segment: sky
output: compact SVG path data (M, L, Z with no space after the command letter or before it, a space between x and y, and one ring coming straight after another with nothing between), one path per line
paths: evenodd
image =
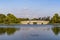
M24 18L22 17L27 18L27 17L30 18L34 18L48 16L52 16L56 13L59 13L60 16L60 0L0 0L0 13L6 14L10 13L14 14L16 17L20 17Z

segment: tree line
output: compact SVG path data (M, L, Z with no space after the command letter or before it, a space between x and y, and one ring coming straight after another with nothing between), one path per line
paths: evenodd
M46 21L50 21L50 16L46 16L48 17L42 17L30 19L33 20L39 20Z
M0 24L4 24L2 23L7 24L16 23L20 23L19 19L14 16L14 15L10 13L6 14L8 15L0 14Z
M21 21L29 20L29 18L18 18L12 14L10 13L6 14L8 15L2 14L0 14L0 24L21 24Z
M51 22L51 24L60 23L60 15L57 13L55 13L51 18L50 16L44 17L34 18L31 20L40 20L45 21L49 21L49 25Z
M49 23L60 23L60 17L58 13L55 13L51 19L50 16L44 17L35 18L31 19L27 18L18 18L12 14L10 13L6 14L8 15L2 14L0 14L0 24L21 24L21 21L34 20L40 20L49 21Z

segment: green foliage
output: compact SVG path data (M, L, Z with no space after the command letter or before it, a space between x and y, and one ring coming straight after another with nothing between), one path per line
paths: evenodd
M55 15L51 18L50 23L60 23L60 17L57 12L56 14L53 14Z
M30 19L28 18L18 18L13 15L14 14L8 13L7 15L1 14L0 15L0 24L21 24L21 21L26 21ZM49 16L45 17L40 18L42 17L38 18L34 18L30 20L40 20L51 21L48 23L60 23L60 15L59 17L58 13L57 13L55 14L54 15L50 20L50 17Z
M9 15L8 13L6 17L4 14L0 14L0 23L3 24L13 24L20 23L20 20L13 15L14 14L9 13Z
M29 20L29 18L17 18L21 21L25 21Z
M3 23L5 20L6 16L4 14L0 14L0 23Z
M42 17L30 19L33 20L38 20L49 21L50 20L50 16L46 16L48 17Z
M10 13L6 14L8 15L0 14L0 24L21 24L21 21L26 21L30 19L28 18L17 18L17 17Z

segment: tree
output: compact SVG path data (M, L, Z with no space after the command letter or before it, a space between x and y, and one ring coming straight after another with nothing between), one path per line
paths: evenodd
M59 13L55 13L53 17L51 18L50 23L59 23L59 20L60 18L58 14Z
M50 16L47 16L45 20L48 21L50 20Z
M7 17L3 14L0 14L0 23L4 23L6 18Z
M13 23L19 23L19 19L14 16L14 15L10 13L8 14L7 15L8 22Z
M15 18L16 18L13 14L9 13L8 12L7 16L14 19Z
M20 20L13 15L14 14L8 13L5 19L5 22L3 23L8 24L13 24L20 23Z
M41 17L39 17L38 20L41 20Z

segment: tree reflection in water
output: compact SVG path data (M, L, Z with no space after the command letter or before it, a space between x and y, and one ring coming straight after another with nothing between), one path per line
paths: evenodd
M57 35L60 33L60 27L55 27L53 28L52 29L52 30L56 36Z
M20 29L18 28L0 28L0 35L7 33L7 35L12 35L13 34L18 30Z

